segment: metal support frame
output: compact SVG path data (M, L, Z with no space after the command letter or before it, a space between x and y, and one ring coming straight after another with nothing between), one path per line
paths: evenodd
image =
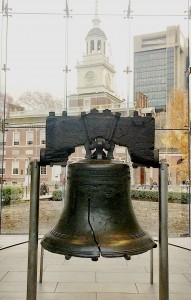
M29 234L28 257L28 262L27 283L27 300L36 300L37 282L37 273L38 251L38 230L39 208L39 197L40 175L40 166L39 162L36 160L30 163L31 171L31 181L30 204L30 209L29 230Z
M40 268L39 283L42 283L43 275L43 267L44 253L44 249L41 245L41 249L40 264ZM153 284L153 249L151 249L150 252L150 284Z
M150 284L153 284L153 249L151 249L150 252Z
M44 253L44 249L41 245L41 249L40 264L40 270L39 283L42 283L43 275L43 263Z
M168 300L169 298L169 279L168 256L168 166L167 162L161 162L159 170L159 300Z
M166 162L161 162L159 170L159 300L169 300L169 286L168 253L168 195L167 197L168 189L168 166ZM29 237L28 260L27 287L27 300L36 300L37 284L37 264L38 242L38 228L39 206L39 197L40 175L40 165L38 161L34 161L30 163L31 167L31 185L30 208ZM150 283L153 284L153 248L150 252ZM43 255L44 251L41 247L40 270L40 277L39 282L42 283L43 273Z

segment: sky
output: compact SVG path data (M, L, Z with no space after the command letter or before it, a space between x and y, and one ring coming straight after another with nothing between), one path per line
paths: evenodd
M11 17L8 18L7 59L7 66L10 70L6 72L7 74L6 81L7 93L12 96L15 100L23 93L29 90L34 91L50 92L54 97L64 98L65 89L64 86L65 78L66 52L66 24L68 24L68 67L71 71L68 74L67 89L69 93L74 93L76 88L76 65L77 61L81 61L85 50L85 38L88 32L92 27L92 21L95 11L95 0L68 0L69 10L71 17L67 19L63 17L65 6L65 0L9 0L9 5ZM126 18L129 4L129 0L98 0L98 11L101 22L100 26L107 36L108 46L110 58L115 67L116 73L116 85L118 95L122 98L132 98L133 92L133 71L128 76L124 71L128 65L132 71L133 69L133 36L137 35L165 30L166 26L175 25L179 25L185 37L188 37L189 27L188 20L186 16L189 4L189 0L131 0L131 18ZM6 18L3 18L1 13L1 29L2 34L1 63L3 65L5 58ZM5 79L4 72L1 76L1 89L3 92ZM0 2L2 8L2 0Z

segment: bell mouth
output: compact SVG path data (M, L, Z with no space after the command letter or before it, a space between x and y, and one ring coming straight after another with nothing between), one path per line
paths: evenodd
M131 256L141 254L156 247L157 246L153 239L145 232L144 237L137 238L136 243L134 239L119 239L119 242L106 238L104 242L98 245L95 240L95 239L87 237L86 238L77 236L72 238L66 235L60 234L63 237L58 237L58 232L56 237L56 231L51 231L50 233L46 234L41 242L42 247L47 250L51 252L67 256L68 257L75 257L88 258L95 259L101 256L105 258L120 258L124 257L125 259L129 260Z

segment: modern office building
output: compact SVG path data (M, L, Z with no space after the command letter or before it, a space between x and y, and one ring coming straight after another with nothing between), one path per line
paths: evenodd
M140 92L148 97L148 106L155 107L156 112L157 111L165 110L167 98L170 92L176 89L187 89L188 85L188 80L187 82L188 75L186 71L188 70L188 40L183 35L180 29L180 26L168 26L165 31L136 36L134 38L134 94Z

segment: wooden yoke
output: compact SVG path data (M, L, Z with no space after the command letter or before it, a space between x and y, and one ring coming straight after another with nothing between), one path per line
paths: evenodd
M129 117L121 117L119 113L112 114L110 110L106 110L101 113L94 109L87 114L82 112L81 116L67 116L66 112L63 112L62 116L55 116L55 113L50 113L46 121L46 149L41 149L40 164L43 165L52 165L56 164L66 166L69 157L75 150L76 147L84 145L86 152L86 158L92 158L96 155L96 151L101 144L103 156L106 159L113 159L113 152L116 145L127 147L134 167L141 166L159 168L159 163L158 150L154 148L155 136L155 119L150 116L143 117L139 116Z

